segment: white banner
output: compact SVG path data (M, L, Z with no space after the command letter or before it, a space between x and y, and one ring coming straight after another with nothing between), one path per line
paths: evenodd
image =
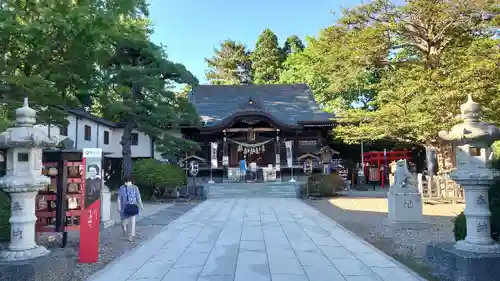
M212 168L216 168L218 167L217 152L218 143L216 142L212 142L211 145L211 164Z
M287 167L292 167L293 163L292 148L293 141L285 141L286 153L287 163Z

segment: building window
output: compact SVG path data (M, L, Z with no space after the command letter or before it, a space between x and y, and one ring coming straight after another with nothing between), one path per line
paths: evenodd
M91 141L91 127L87 125L85 125L84 130L84 139L87 141Z
M64 136L68 136L68 126L60 126L60 135Z
M109 144L109 131L104 131L104 144L107 145Z
M132 133L131 136L131 145L138 145L138 134L136 133Z

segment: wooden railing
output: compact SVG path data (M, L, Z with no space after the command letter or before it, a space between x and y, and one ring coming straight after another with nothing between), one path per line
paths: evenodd
M424 201L450 201L453 203L462 203L464 200L464 192L462 187L455 182L449 178L449 174L447 172L443 172L430 178L421 174L417 174L417 179L418 187Z

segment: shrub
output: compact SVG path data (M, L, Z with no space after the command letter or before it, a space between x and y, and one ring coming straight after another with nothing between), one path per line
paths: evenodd
M344 179L337 174L335 173L331 173L331 174L324 176L319 186L321 196L334 196L340 191L344 190L345 186L345 182Z
M493 239L500 242L500 180L492 185L489 191L489 205L491 213L491 234ZM462 212L453 219L454 227L454 234L456 241L465 239L467 233L466 230L466 221L465 216L463 212Z
M319 193L319 195L324 197L333 196L337 194L337 192L343 190L345 186L345 182L344 179L335 173L328 174L330 175L315 174L308 177L307 187L309 194Z
M178 187L186 184L186 177L184 172L178 165L166 164L154 159L143 159L134 163L133 174L135 181L141 192L141 196L145 198L151 198L155 196L161 199L167 191L171 192Z
M319 194L320 192L319 187L321 180L322 182L323 175L321 174L314 174L310 176L309 175L306 185L307 191L310 195Z

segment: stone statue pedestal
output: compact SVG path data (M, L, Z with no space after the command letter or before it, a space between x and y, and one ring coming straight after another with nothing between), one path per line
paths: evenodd
M424 221L423 212L423 205L420 192L419 192L413 176L409 171L407 165L406 160L400 160L396 162L394 182L390 187L388 194L387 192L388 204L388 218L386 222L391 228L400 229L404 228L417 229L427 228L428 224Z
M395 229L408 228L419 229L428 227L428 225L425 221L423 215L423 207L421 195L418 191L406 192L399 190L395 192L390 191L387 195L388 203L388 215L387 224Z

